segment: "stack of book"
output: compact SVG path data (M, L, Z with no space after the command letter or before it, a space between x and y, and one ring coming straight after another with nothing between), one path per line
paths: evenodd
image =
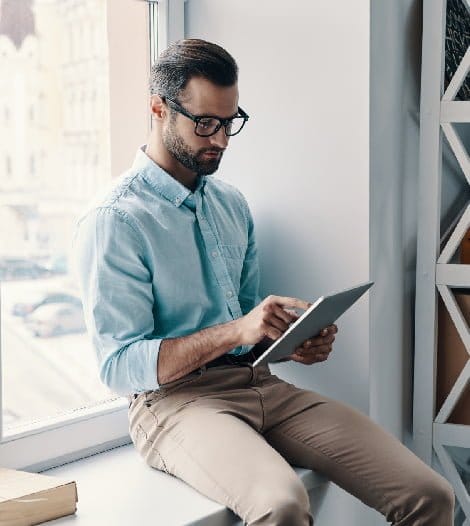
M75 481L63 480L50 476L5 468L0 468L0 526L27 526L39 524L43 522L65 516L76 512L76 505L78 498Z

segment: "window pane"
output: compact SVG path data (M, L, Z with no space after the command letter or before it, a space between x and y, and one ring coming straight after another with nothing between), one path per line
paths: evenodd
M128 0L0 0L0 257L3 393L4 434L15 432L13 427L117 397L100 382L94 353L86 330L71 257L71 241L76 219L97 190L112 178L113 145L110 125L112 82L108 36L111 6L114 23L124 26L132 18L140 20L139 43L146 42L138 51L143 58L148 54L148 32L146 18L147 3ZM132 82L146 86L148 66L144 58L142 67L132 69ZM148 122L143 99L137 103L144 129ZM123 67L118 78L122 90L128 75ZM134 133L135 142L145 141L140 129Z

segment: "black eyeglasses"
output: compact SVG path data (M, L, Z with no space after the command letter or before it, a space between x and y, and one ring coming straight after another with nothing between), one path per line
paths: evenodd
M174 110L190 119L195 123L195 127L194 131L196 135L203 137L208 137L217 133L222 126L224 126L226 136L233 136L237 134L241 131L249 117L242 108L238 107L237 114L232 117L224 119L219 117L207 115L195 116L185 109L175 101L166 97L162 97Z

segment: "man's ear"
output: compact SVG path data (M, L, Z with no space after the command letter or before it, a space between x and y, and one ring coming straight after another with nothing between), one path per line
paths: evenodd
M162 98L158 95L151 95L150 100L150 108L152 116L155 120L164 120L168 112L168 109Z

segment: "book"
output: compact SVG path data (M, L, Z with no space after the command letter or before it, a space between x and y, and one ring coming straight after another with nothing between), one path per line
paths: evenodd
M0 467L0 526L27 526L39 524L54 519L75 513L78 497L75 481L59 479L52 476Z

